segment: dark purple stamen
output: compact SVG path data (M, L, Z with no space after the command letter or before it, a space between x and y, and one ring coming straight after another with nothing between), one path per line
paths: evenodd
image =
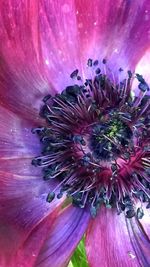
M89 57L87 64L89 67L92 67L93 60L90 58Z
M77 69L73 71L70 76L72 79L77 77L79 71L77 70L79 69ZM78 75L78 77L79 77L79 76Z
M98 60L95 60L93 63L94 66L97 66L99 64Z
M129 70L126 79L117 84L113 84L106 75L102 74L98 64L98 60L88 59L88 66L95 69L96 76L92 79L86 79L83 85L76 84L68 87L59 94L52 96L51 95L45 96L43 100L44 104L39 114L47 121L47 126L33 129L32 133L37 133L40 139L42 146L42 152L40 156L33 159L32 164L36 166L42 167L44 180L48 180L55 179L58 183L54 191L49 193L46 201L51 202L56 197L61 198L64 194L71 199L73 205L82 208L89 207L92 217L95 217L100 206L104 203L107 208L116 207L118 214L124 211L127 218L131 218L135 216L140 220L144 214L142 203L146 203L146 207L150 208L150 107L150 98L147 92L149 88L143 77L139 74L133 75ZM136 78L139 82L139 94L133 98L131 90L132 78ZM77 68L70 76L77 81L82 79L78 74ZM136 208L137 201L141 203L140 207ZM107 64L104 58L102 63ZM119 71L123 71L120 67Z

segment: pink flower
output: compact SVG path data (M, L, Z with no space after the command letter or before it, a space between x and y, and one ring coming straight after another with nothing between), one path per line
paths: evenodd
M85 232L86 236L86 251L90 267L131 267L150 266L150 225L149 221L150 191L150 154L149 131L150 118L149 109L149 88L146 79L148 71L147 67L150 44L150 0L108 0L104 1L100 0L58 0L1 0L0 5L0 121L1 128L0 137L0 267L58 267L67 266L73 252ZM146 73L137 74L136 69L143 69ZM70 205L65 201L69 195ZM48 94L49 98L45 99Z

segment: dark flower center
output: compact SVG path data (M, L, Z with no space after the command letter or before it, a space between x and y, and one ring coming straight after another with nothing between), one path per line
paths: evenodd
M39 114L47 121L47 127L40 127L33 129L33 133L38 133L42 146L42 155L32 160L32 164L43 167L43 176L44 180L49 180L54 179L58 182L56 188L48 194L47 201L51 202L55 197L60 198L65 194L72 202L76 206L82 208L89 208L92 216L95 217L100 206L104 203L108 208L115 207L118 213L124 211L128 218L135 216L142 218L144 214L142 206L144 201L149 209L150 205L150 116L150 98L147 93L149 88L143 77L138 74L133 75L129 70L126 79L118 84L112 83L106 75L102 74L97 60L93 62L90 58L88 64L89 68L95 68L95 75L92 79L88 79L83 83L77 69L71 74L71 78L77 81L74 86L69 86L61 93L54 96L49 95L43 98L44 104ZM133 97L131 89L133 78L137 78L139 82L137 96ZM137 202L141 205L137 209ZM107 64L104 60L102 64Z
M101 160L105 160L109 161L117 159L120 154L121 156L123 150L127 152L128 151L128 147L131 142L133 143L132 138L133 135L132 132L127 124L120 120L119 116L115 116L112 114L108 112L107 117L107 121L103 115L101 119L100 118L100 122L93 126L92 132L90 140L91 150L93 151L93 155L98 159Z

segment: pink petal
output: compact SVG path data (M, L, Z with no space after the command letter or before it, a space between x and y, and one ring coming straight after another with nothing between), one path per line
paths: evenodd
M91 267L95 267L99 266L108 267L108 266L115 267L131 267L150 266L150 240L138 222L134 219L125 219L124 214L118 215L116 214L116 210L107 209L102 207L96 219L91 222L87 232L86 241L86 250L89 263Z
M51 266L56 267L61 267L66 266L75 248L82 237L85 231L89 221L90 217L90 215L84 210L70 206L64 210L56 220L54 224L53 228L49 234L37 259L35 266L38 267L47 267Z
M46 198L48 193L55 187L54 183L49 184L48 182L42 180L42 177L28 176L20 175L14 175L10 173L0 172L1 181L0 194L0 245L0 264L8 258L11 259L18 249L22 244L28 237L31 232L39 223L56 209L56 207L60 206L64 199L58 200L56 197L51 204L46 202Z

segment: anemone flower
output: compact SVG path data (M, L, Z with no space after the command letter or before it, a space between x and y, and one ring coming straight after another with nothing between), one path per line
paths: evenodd
M0 68L0 230L0 267L61 267L67 265L74 250L85 233L86 239L85 244L88 262L91 267L146 267L150 266L150 224L149 220L150 194L150 156L149 129L150 123L148 74L149 70L150 26L150 0L144 0L92 0L61 0L57 1L49 0L0 0L0 57L1 61Z

